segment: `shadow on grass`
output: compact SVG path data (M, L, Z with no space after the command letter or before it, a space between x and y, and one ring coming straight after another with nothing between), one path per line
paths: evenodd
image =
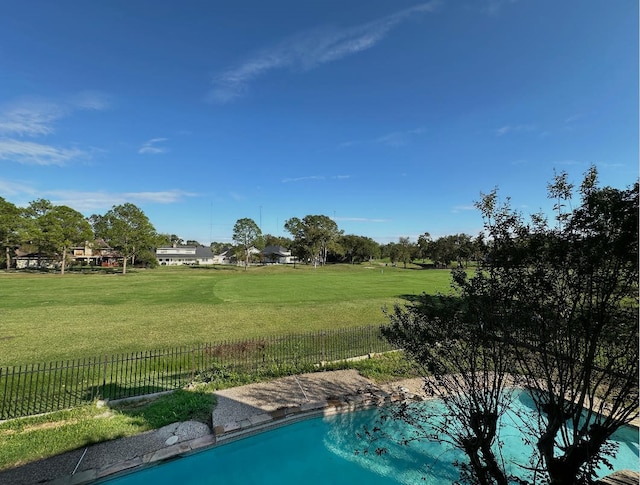
M172 423L193 420L202 422L211 426L211 413L216 402L214 393L202 391L193 391L180 389L159 397L151 397L120 403L112 407L122 414L132 418L140 425L145 425L152 429L157 429Z
M96 398L114 400L126 399L173 390L173 388L151 385L138 386L134 387L126 386L121 386L117 384L110 384L105 386L100 385L91 387L86 390L84 395L83 400L87 401L91 401Z
M410 303L413 303L420 302L423 296L422 294L399 294L401 295L397 295L397 297Z
M422 293L420 294L403 294L397 295L397 298L404 300L413 306L421 308L426 312L441 311L459 308L462 303L460 296L444 295L440 294L432 295Z
M235 272L244 271L244 267L240 267L232 264L218 264L216 265L189 265L186 267L190 270L197 270L218 271Z

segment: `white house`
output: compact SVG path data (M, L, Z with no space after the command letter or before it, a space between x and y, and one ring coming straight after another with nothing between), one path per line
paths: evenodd
M281 246L275 246L271 245L264 248L261 253L266 263L290 264L294 262L294 258L291 254L291 251Z
M170 266L185 265L210 265L216 263L215 258L213 253L209 247L201 246L179 246L175 245L171 246L160 247L156 249L156 256L160 265Z

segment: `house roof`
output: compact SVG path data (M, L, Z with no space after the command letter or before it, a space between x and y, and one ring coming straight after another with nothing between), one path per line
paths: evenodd
M160 257L167 258L197 259L206 259L213 258L214 255L210 248L205 246L191 246L181 245L179 246L162 246L157 248L156 255ZM159 254L157 252L160 249L164 250L181 249L193 249L196 253L187 253L175 251L176 252L166 252Z
M233 256L234 254L234 249L230 247L225 247L216 255L219 256Z
M202 246L197 246L196 249L196 257L199 258L212 258L215 256L214 255L210 247Z
M289 256L291 255L289 250L281 246L273 245L271 245L266 247L262 250L262 254L265 255L275 255L284 257L285 256Z

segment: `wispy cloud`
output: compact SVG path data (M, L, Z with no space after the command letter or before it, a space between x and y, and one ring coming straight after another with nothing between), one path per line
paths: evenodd
M508 134L534 132L536 129L535 125L529 124L517 124L513 125L509 124L510 125L505 125L495 130L496 136L504 136Z
M420 135L426 133L426 129L422 127L408 130L390 132L372 139L351 140L338 144L338 148L348 148L359 145L372 144L377 144L395 148L402 147L409 145Z
M65 97L61 100L46 100L35 98L25 98L6 104L0 111L0 135L26 137L35 137L55 133L54 125L57 120L70 115L75 111L82 110L103 110L109 108L108 96L95 92L86 91Z
M324 180L327 178L324 176L302 176L304 177L286 178L282 179L281 182L284 183L288 183L305 181L312 180Z
M160 154L165 153L168 151L166 147L162 146L158 146L158 145L167 141L167 138L153 138L144 143L142 147L138 151L139 154Z
M208 96L209 100L216 103L227 103L233 101L246 93L251 82L273 70L286 68L306 71L314 69L321 65L353 55L371 48L383 40L392 29L417 14L434 11L439 2L431 2L412 7L374 21L348 28L338 29L326 28L305 32L288 39L273 47L260 52L255 56L215 76L213 80L213 87Z
M233 200L239 202L245 200L246 200L246 196L240 193L233 191L229 191L228 194Z
M373 223L386 223L392 221L389 219L376 218L354 217L335 217L331 218L335 221L346 222L352 222Z
M28 102L9 107L0 113L0 135L19 136L25 136L30 137L47 135L53 132L53 123L58 119L64 115L64 109L56 104L48 103L35 103Z
M101 111L108 109L112 103L110 96L100 92L87 90L68 96L65 101L72 109Z
M387 146L396 147L401 147L410 144L412 140L415 136L423 134L426 130L423 128L417 128L411 130L395 132L389 133L380 137L375 140L376 142Z
M280 181L283 183L291 183L309 181L321 181L329 179L332 180L346 180L352 177L349 175L341 174L339 175L334 175L330 176L318 175L309 176L295 177L285 178Z
M43 191L44 197L49 198L54 204L67 205L83 212L109 209L114 205L119 205L128 202L136 204L170 204L182 201L186 198L197 196L197 194L176 189L163 191L126 192L118 193L97 191L93 192L89 191L58 190L52 191Z
M472 205L460 205L458 206L454 206L451 210L452 213L457 213L469 211L473 211L478 210Z
M47 166L52 165L63 166L69 162L69 161L87 157L88 153L76 148L62 148L31 142L23 141L12 139L0 139L0 160L6 160L23 164Z
M31 186L25 183L21 182L16 182L4 179L0 179L0 196L6 197L9 196L23 196L30 197L35 196L38 192Z
M53 165L62 166L73 160L89 158L89 152L76 148L68 148L21 140L25 138L37 138L53 134L55 130L55 123L60 119L70 115L76 110L102 110L108 108L108 100L103 94L86 91L55 101L51 101L32 98L15 101L0 108L0 138L0 156L0 160L6 160L22 164L41 165Z
M485 3L483 7L486 13L490 15L498 15L505 6L511 4L517 3L520 0L485 0Z
M18 204L26 205L31 200L35 198L45 198L57 205L66 205L85 213L92 211L109 210L112 206L128 202L136 204L170 204L180 202L187 198L200 196L199 194L178 189L158 191L123 192L65 190L48 190L23 181L18 182L0 178L0 196L10 196Z
M583 118L583 115L581 114L574 114L570 116L569 116L563 120L564 125L570 125L579 120Z
M562 160L554 162L554 165L567 166L573 166L584 165L587 163L585 162L581 162L574 160L568 159L566 160Z

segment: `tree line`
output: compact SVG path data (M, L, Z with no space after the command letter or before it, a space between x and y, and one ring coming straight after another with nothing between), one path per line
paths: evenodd
M381 244L369 237L344 233L334 220L324 215L308 215L301 219L296 217L285 221L284 228L292 237L281 237L268 234L263 235L258 225L250 218L239 219L234 226L233 241L237 244L246 266L250 260L249 249L253 247L259 249L269 246L281 246L291 250L297 260L317 266L332 262L355 264L382 258L387 259L393 264L402 263L405 269L410 262L420 262L435 267L446 267L455 262L459 267L468 266L469 262L482 258L487 249L482 234L475 238L463 233L433 239L427 231L414 242L407 237L400 237L397 242ZM211 246L214 251L223 249L226 244L214 242Z
M56 261L64 275L71 248L97 242L117 252L121 259L124 274L129 264L156 265L155 247L173 245L203 245L195 240L185 240L174 234L159 234L144 212L132 203L117 204L104 214L94 214L87 218L77 211L65 205L55 205L47 199L36 199L23 208L0 197L0 238L3 250L0 259L8 270L15 265L16 249L37 254L43 258ZM316 266L328 263L345 263L356 264L385 257L393 264L408 264L414 261L421 261L437 267L448 267L453 261L462 266L482 256L484 249L483 237L473 238L463 233L434 239L426 232L414 242L407 237L400 237L397 242L381 244L369 237L344 233L333 219L325 215L308 215L302 218L293 217L285 221L284 228L291 237L263 234L257 224L250 218L239 219L233 227L233 244L212 241L209 246L216 255L231 248L238 259L247 265L262 256L253 253L252 248L260 250L267 246L280 246L290 250L298 261Z
M155 261L154 249L162 240L149 220L142 210L133 204L129 203L114 206L103 215L95 214L87 218L77 211L65 205L55 205L45 199L38 199L29 203L27 207L21 209L0 196L0 237L4 251L4 262L7 269L11 268L16 249L21 248L26 252L36 253L40 257L59 261L61 274L64 274L70 249L87 244L93 245L97 241L101 244L116 251L123 260L123 273L126 273L128 261L134 264L141 259L148 261Z

